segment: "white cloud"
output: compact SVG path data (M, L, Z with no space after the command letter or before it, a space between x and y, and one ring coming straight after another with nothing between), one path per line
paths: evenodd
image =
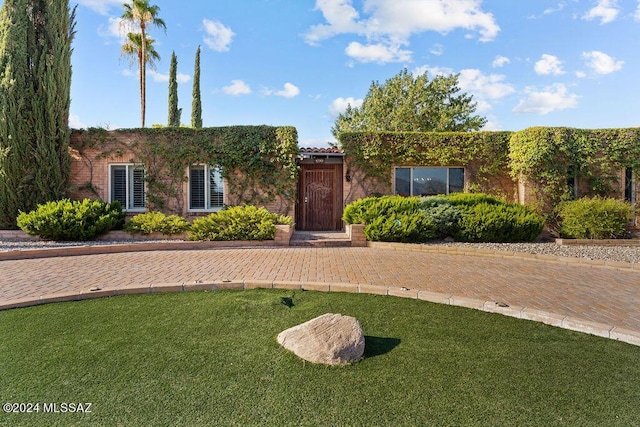
M432 54L436 56L439 56L443 54L444 52L444 46L440 44L436 44L432 46L432 48L428 51Z
M625 61L618 61L603 52L595 51L590 52L585 52L581 55L585 60L588 67L592 69L595 73L600 74L608 74L612 73L621 69Z
M252 93L251 87L244 82L245 81L239 80L232 80L231 85L223 87L223 92L228 95L235 96L248 95Z
M70 114L69 117L69 127L75 129L83 129L88 127L87 125L82 122L79 116L74 114Z
M272 96L277 96L287 98L293 98L299 95L301 90L290 82L286 82L282 90L278 90L278 91L267 88L263 89L263 94L269 96L274 95Z
M129 69L123 69L122 71L122 75L126 77L134 77L138 78L138 73L133 71Z
M540 91L537 91L533 88L526 88L527 98L520 101L518 105L514 107L513 112L518 113L538 114L545 115L555 111L559 111L576 107L578 103L578 95L569 93L564 84L555 84Z
M110 38L115 37L123 40L128 32L132 32L131 28L127 27L126 23L123 23L122 19L118 17L109 17L107 23L99 26L97 30L99 36L105 38Z
M617 17L619 13L618 5L616 0L598 0L597 4L585 14L583 15L583 19L587 20L600 19L600 24L606 24L614 21Z
M453 69L445 67L430 67L427 65L418 67L411 72L416 76L418 76L427 73L427 77L431 80L438 75L447 75L454 74Z
M464 69L459 72L458 84L461 90L474 96L474 101L478 102L477 108L478 112L484 112L492 109L491 101L495 101L505 97L515 92L513 86L504 82L505 76L498 74L493 74L487 75L476 69Z
M566 5L567 4L563 1L564 2L560 2L554 7L550 7L544 10L543 14L547 15L555 13L560 11L564 9Z
M372 62L380 63L401 62L408 62L411 58L411 51L403 50L398 46L390 46L382 44L375 44L363 45L357 42L351 42L345 50L345 51L348 56L365 63Z
M550 75L548 74L557 75L564 74L562 67L562 62L555 56L547 54L543 54L541 59L535 63L535 72L540 75Z
M335 117L342 113L346 111L348 105L351 105L352 108L356 108L360 107L363 103L363 99L355 99L352 97L345 98L339 97L332 101L328 109L329 113L332 117Z
M103 15L107 15L110 8L115 7L121 8L124 0L77 0L78 4L82 5L95 11Z
M235 34L231 29L220 22L204 19L203 22L204 28L207 35L204 38L204 43L214 51L223 52L229 51L229 47Z
M640 22L640 0L638 2L638 6L634 15L635 20Z
M153 70L149 70L148 72L151 76L155 82L169 82L169 74L163 74ZM189 81L191 77L188 75L181 73L176 73L176 79L179 84L183 84Z
M461 29L478 33L480 41L489 41L494 39L500 30L492 14L481 10L482 0L458 0L454 2L405 0L364 0L362 7L362 14L355 8L353 0L317 0L315 9L322 13L326 23L312 26L303 36L308 44L317 45L322 41L341 34L352 34L367 38L368 45L350 43L350 50L358 49L361 53L362 48L377 49L383 48L396 54L387 56L396 62L399 57L410 57L411 51L400 50L400 46L408 46L411 35L429 31L434 31L444 34L457 29ZM362 55L368 58L374 54L367 53ZM377 57L385 57L378 54Z
M495 68L500 68L507 64L511 63L510 59L504 56L496 56L496 57L492 63L492 67Z

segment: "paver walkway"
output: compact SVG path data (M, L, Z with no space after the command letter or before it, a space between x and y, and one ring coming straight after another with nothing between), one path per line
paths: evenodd
M425 299L437 300L443 295L461 305L474 306L485 301L508 304L511 310L538 310L560 316L628 330L640 337L640 270L627 271L580 265L561 265L538 260L457 255L377 248L250 248L242 249L185 250L91 255L0 262L0 305L27 299L37 299L42 296L84 292L95 286L105 289L136 287L170 283L177 284L217 281L244 281L255 280L281 282L358 284L410 289L406 292L428 291L442 295Z

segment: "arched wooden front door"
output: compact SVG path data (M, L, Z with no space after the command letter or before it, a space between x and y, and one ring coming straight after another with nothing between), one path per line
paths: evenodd
M342 164L301 164L298 189L298 198L296 220L298 230L328 231L342 230Z

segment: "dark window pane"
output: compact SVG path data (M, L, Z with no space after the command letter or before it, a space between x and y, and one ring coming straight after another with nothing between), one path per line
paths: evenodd
M127 202L127 173L126 166L112 166L111 171L111 194L110 201L119 201L124 209L126 209L128 205Z
M411 196L411 168L395 168L395 193L399 195L406 196Z
M449 168L449 193L458 192L464 192L464 168Z
M633 202L633 176L632 169L630 168L626 168L625 171L625 200L629 202Z
M447 194L447 168L414 168L413 173L413 196L421 196L440 195Z
M205 209L205 174L204 167L191 167L190 170L190 209Z

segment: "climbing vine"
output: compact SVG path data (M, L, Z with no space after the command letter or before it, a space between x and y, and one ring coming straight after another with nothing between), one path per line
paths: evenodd
M536 194L538 209L549 213L558 203L571 197L567 181L576 178L585 185L588 195L610 195L618 181L620 169L627 168L638 170L640 166L640 129L605 129L589 130L560 127L553 128L543 127L535 127L511 134L509 148L509 159L510 173L513 179L525 178Z
M98 157L121 156L128 152L132 154L131 162L144 165L147 184L147 202L150 209L166 210L168 200L178 203L176 210L182 210L183 183L187 181L187 173L189 165L206 164L220 167L228 185L229 196L232 204L248 204L263 205L280 198L284 204L280 209L286 212L294 202L297 177L296 157L298 153L296 128L290 127L251 126L233 126L201 129L185 128L161 128L107 131L103 129L78 130L72 139L72 147L82 153L89 148L99 151Z
M470 190L495 193L495 178L507 173L516 181L523 178L532 187L536 197L539 212L550 213L558 203L569 197L568 179L576 177L589 195L609 195L618 181L620 170L627 167L640 171L640 128L587 130L562 127L535 127L516 132L399 133L378 132L341 134L339 142L351 164L356 165L362 182L377 180L390 191L393 177L390 171L393 166L407 165L444 166L463 165L474 179Z
M450 132L428 133L376 133L364 132L362 133L345 133L340 135L340 144L349 160L360 172L362 181L374 180L391 189L393 176L390 172L393 166L408 165L450 166L463 165L474 178L475 191L490 191L494 177L500 175L508 166L509 132Z

